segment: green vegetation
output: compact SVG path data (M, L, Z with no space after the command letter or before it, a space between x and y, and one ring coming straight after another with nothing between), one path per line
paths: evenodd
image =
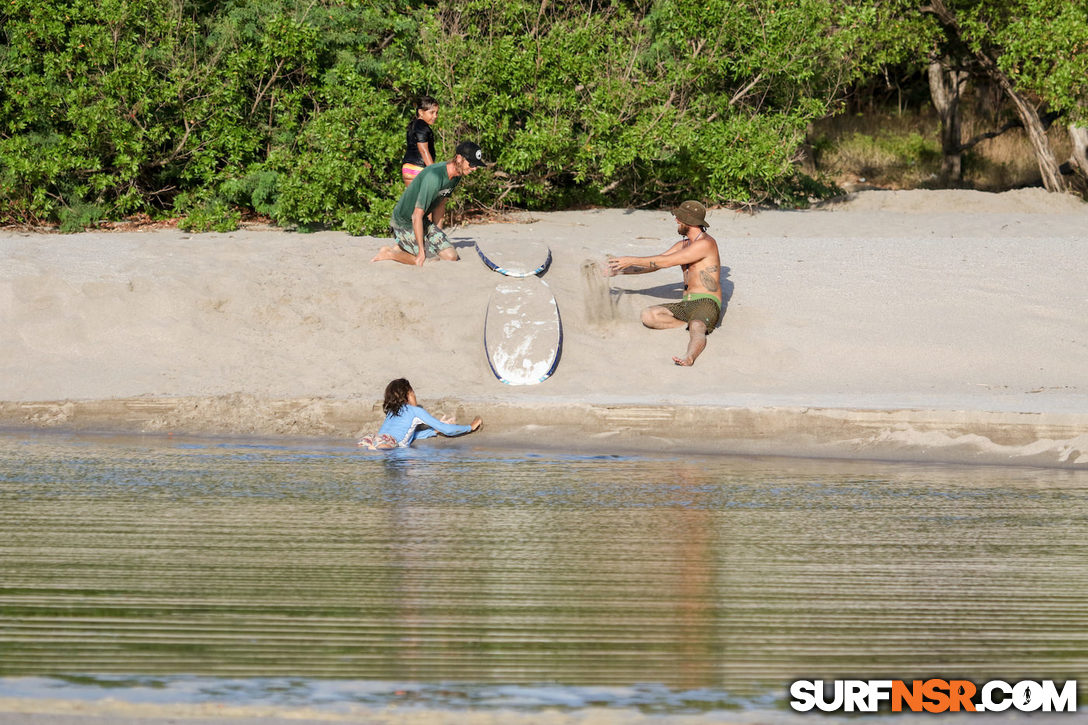
M812 169L800 171L806 134L842 108L843 100L893 70L904 78L918 78L931 57L957 58L977 76L1008 81L1012 108L1017 97L1076 123L1086 115L1088 29L1084 0L993 0L985 3L933 2L926 13L900 0L619 0L566 2L463 0L228 0L8 0L0 8L0 223L55 224L68 231L135 214L174 217L190 230L231 229L246 215L260 215L284 226L382 233L401 186L398 170L405 127L419 93L439 98L439 157L449 157L458 139L472 138L497 162L494 172L472 176L455 199L454 212L507 206L544 210L582 205L664 205L692 195L713 203L801 205L832 187ZM860 156L905 158L903 180L960 142L946 132L943 144L926 134L851 136L838 152L841 160ZM1032 152L1039 158L1048 143L1035 135Z
M187 215L183 223L195 230L231 228L244 210L266 215L281 224L376 228L394 188L394 168L404 114L391 88L384 48L388 36L408 35L413 24L389 3L296 3L285 0L238 0L222 4L167 0L11 0L1 10L4 42L0 52L0 220L28 224L58 221L66 228L140 212Z
M886 129L880 129L871 135L857 131L841 138L834 146L828 145L824 152L824 165L844 173L853 173L863 179L886 185L891 184L902 187L921 186L930 178L935 177L940 165L940 149L934 140L926 138L916 131L905 133L894 133Z
M873 187L893 189L931 188L968 188L996 192L1041 184L1040 174L1030 143L1022 129L1014 128L996 137L982 141L963 154L962 176L955 180L942 178L942 160L938 129L939 121L931 108L874 110L861 114L845 114L821 120L814 124L809 135L816 168L830 182L844 189ZM999 125L990 109L980 108L975 95L969 94L964 115L964 136L972 137ZM1067 158L1070 152L1069 138L1064 128L1053 124L1048 133L1050 144L1058 158Z

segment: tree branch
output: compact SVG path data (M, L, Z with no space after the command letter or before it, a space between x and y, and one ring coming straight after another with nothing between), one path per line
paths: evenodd
M729 100L728 105L732 106L748 95L752 88L762 80L762 73L759 73L746 85L737 91Z
M968 151L982 141L997 137L1014 128L1023 128L1023 123L1019 120L1011 120L995 131L986 132L975 136L960 145L960 151Z

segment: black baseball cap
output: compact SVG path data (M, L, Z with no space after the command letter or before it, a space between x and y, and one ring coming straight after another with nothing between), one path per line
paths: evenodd
M470 141L462 141L456 148L456 154L462 156L465 160L469 162L470 166L476 168L485 166L486 162L484 161L482 151L478 145Z

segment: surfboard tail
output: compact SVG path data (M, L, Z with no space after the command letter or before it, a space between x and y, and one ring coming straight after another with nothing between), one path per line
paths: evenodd
M528 385L539 384L553 375L557 369L562 354L563 334L558 305L547 283L538 279L512 279L499 283L492 294L485 317L484 346L490 369L497 379L507 385Z

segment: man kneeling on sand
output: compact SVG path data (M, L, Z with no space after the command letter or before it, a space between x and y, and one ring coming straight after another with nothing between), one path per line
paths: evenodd
M691 366L706 346L706 336L712 332L719 321L721 308L720 259L716 240L707 233L708 225L705 220L706 208L697 201L686 201L673 211L682 239L660 255L646 257L613 257L608 259L608 274L642 274L673 266L681 266L683 272L684 290L682 302L648 307L642 311L641 319L644 325L653 329L664 329L687 325L689 333L689 344L684 358L673 357L674 364L681 366Z
M392 214L391 227L397 246L383 246L371 261L391 260L410 265L422 266L428 254L443 260L457 261L459 257L455 248L441 227L447 200L462 178L485 164L480 148L474 143L467 141L458 144L453 160L429 165L419 172L402 194Z

